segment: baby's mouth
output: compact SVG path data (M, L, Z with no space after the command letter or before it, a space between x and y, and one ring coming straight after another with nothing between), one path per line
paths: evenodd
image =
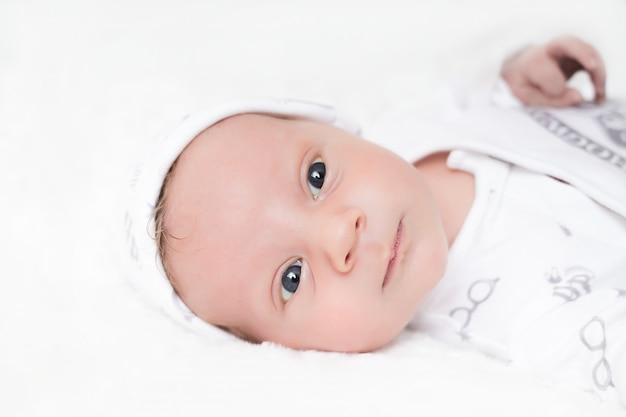
M392 276L395 269L396 261L398 257L399 248L402 242L402 238L403 224L400 220L397 230L393 244L392 249L392 254L391 258L388 263L387 269L385 274L382 286L385 287L390 280Z

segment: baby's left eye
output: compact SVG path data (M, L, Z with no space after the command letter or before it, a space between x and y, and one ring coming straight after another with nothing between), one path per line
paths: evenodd
M301 260L297 260L286 269L283 274L281 278L281 294L282 298L285 303L294 295L298 288L300 283L301 275L302 264Z
M314 199L316 199L320 192L323 186L326 172L326 168L324 163L321 158L316 158L309 167L308 172L307 180L309 188L310 189Z

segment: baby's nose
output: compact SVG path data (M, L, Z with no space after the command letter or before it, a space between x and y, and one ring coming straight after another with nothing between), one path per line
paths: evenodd
M329 214L327 219L321 221L321 244L326 255L334 268L338 271L343 273L348 272L352 269L356 260L360 234L365 226L365 216L363 212L356 208L350 207L335 213Z

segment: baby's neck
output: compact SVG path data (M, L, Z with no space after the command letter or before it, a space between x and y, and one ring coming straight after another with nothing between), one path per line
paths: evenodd
M449 152L440 152L428 156L418 161L413 164L422 174L426 183L430 189L440 212L449 247L453 244L465 220L474 200L475 184L473 175L467 172L448 168L446 162Z

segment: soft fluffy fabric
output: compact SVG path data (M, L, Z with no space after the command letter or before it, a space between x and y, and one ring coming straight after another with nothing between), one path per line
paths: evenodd
M69 1L4 0L0 4L0 172L4 178L0 275L0 416L89 416L110 415L157 416L254 415L569 416L625 416L625 409L603 404L593 395L514 371L477 353L451 349L421 334L405 332L394 344L378 352L358 355L294 351L270 344L254 345L228 339L214 340L193 334L147 306L130 285L119 257L123 242L122 208L128 171L143 144L190 111L221 100L241 96L289 97L329 103L355 116L366 132L391 105L415 97L426 102L445 81L482 84L492 78L504 56L527 43L544 41L560 33L573 33L596 45L606 59L609 75L608 95L626 97L626 3L621 0L495 0L399 1L318 0L314 2L233 0L229 1Z

